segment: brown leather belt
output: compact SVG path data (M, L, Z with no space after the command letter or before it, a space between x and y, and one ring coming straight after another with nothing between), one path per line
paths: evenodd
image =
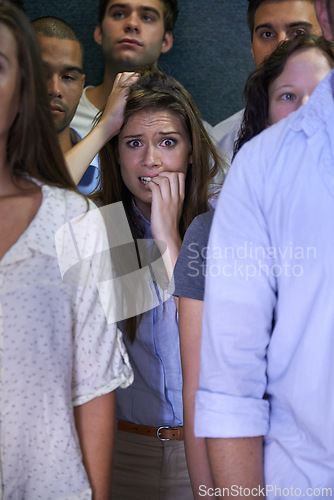
M157 438L162 441L175 440L183 440L183 427L181 426L170 427L166 426L154 427L140 425L120 420L118 422L118 430Z

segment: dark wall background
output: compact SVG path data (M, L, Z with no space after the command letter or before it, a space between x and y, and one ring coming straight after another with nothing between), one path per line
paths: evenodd
M250 38L246 22L247 0L179 0L179 15L174 32L174 45L170 52L160 58L159 66L182 82L194 98L205 120L214 125L242 108L242 91L246 79L253 66L250 50ZM98 0L71 0L67 1L51 0L25 0L25 10L31 20L44 15L50 15L62 18L73 27L84 46L85 52L84 68L86 75L86 84L96 85L101 82L103 71L103 59L100 48L94 41L93 34L97 19Z

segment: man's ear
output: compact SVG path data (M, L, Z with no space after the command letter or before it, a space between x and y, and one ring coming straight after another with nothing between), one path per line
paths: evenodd
M251 43L251 53L254 61L254 54L253 47L253 43Z
M318 20L324 36L327 40L333 40L333 35L331 21L329 17L330 13L328 11L330 7L328 4L327 0L316 0L316 8Z
M102 45L102 34L101 25L99 24L98 23L94 31L94 38L95 42L99 45Z
M161 53L166 53L172 48L173 44L173 36L172 31L166 31L164 37L164 39L162 45Z

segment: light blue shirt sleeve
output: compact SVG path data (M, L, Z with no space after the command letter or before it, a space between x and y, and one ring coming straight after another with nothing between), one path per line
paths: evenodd
M253 251L258 248L266 248L270 245L264 218L261 209L262 186L260 177L254 171L250 172L248 160L241 153L229 173L218 202L209 239L201 362L200 387L197 397L196 432L198 436L211 437L256 436L267 433L269 413L268 402L263 399L266 388L266 353L272 327L273 313L275 302L275 279L261 272L260 266L271 265L266 254L263 261L254 258ZM254 328L258 334L254 339Z

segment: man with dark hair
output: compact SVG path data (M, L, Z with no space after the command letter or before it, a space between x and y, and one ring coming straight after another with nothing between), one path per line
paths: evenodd
M112 88L116 75L121 72L138 70L146 66L157 63L161 53L169 52L173 44L173 37L172 32L178 13L177 0L126 0L122 2L115 0L99 0L98 23L95 29L94 36L95 42L101 46L105 60L104 76L101 84L95 87L91 86L86 87L72 123L75 129L84 137L91 130L95 116L105 105Z
M307 33L313 33L317 35L321 35L321 30L317 18L315 9L314 0L249 0L249 4L247 20L251 36L251 49L256 67L263 61L266 56L270 55L277 46L282 40L292 38L298 34Z
M254 60L256 66L260 65L266 56L272 53L282 40L291 38L302 33L312 33L317 35L321 35L321 29L317 19L314 0L249 0L247 20L251 38L251 50ZM243 117L243 109L230 117L214 126L211 133L217 143L219 148L227 159L231 161L234 143L237 137Z
M216 488L215 496L232 496L237 499L265 497L269 499L305 497L313 498L334 496L334 461L333 428L334 411L333 368L334 346L334 310L332 304L334 272L333 258L334 236L334 69L319 84L305 105L245 144L237 154L217 204L209 239L204 310L199 391L196 396L195 435L206 438L211 468ZM315 0L319 21L326 39L333 40L334 0Z
M83 47L71 26L64 21L55 17L47 16L36 19L32 23L40 46L42 59L45 70L47 88L50 100L51 113L58 136L61 148L64 154L76 144L81 138L77 131L69 126L75 113L83 91L85 79L83 72ZM96 159L86 172L80 182L78 187L83 193L88 194L94 189L97 183L98 167Z

